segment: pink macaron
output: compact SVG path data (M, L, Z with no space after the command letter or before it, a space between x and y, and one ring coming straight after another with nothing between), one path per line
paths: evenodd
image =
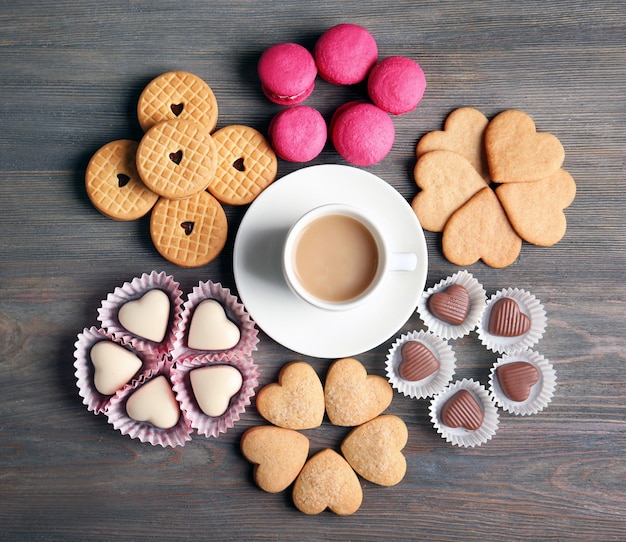
M400 115L414 110L422 98L426 88L426 82L423 70L418 63L409 58L400 56L392 56L382 60L373 67L368 76L368 94L373 103L385 111L395 115Z
M345 160L357 166L369 166L381 161L391 150L395 137L395 128L392 120L386 112L373 104L358 102L350 102L338 108L331 121L331 139L336 150Z
M322 34L316 43L314 49L314 56L320 76L329 83L340 85L349 85L356 84L364 80L378 59L378 51L377 44L373 36L364 28L358 25L345 23L334 26Z
M293 43L280 43L270 47L263 52L258 63L257 70L264 93L270 101L279 105L293 105L301 103L313 92L317 69L313 55L303 46Z
M312 107L300 105L281 110L271 121L268 132L269 139L277 155L284 160L292 162L307 162L318 156L322 151L327 139L327 131L326 124L320 112Z

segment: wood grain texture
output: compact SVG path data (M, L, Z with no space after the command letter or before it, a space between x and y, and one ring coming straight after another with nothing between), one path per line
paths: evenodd
M267 2L59 1L51 2L22 1L0 11L0 537L4 540L376 540L624 540L626 536L626 305L625 270L626 6L613 0L510 3L497 1L380 3L375 1ZM577 197L566 213L569 228L561 243L548 249L524 244L517 263L500 271L477 264L469 268L490 293L509 286L528 289L545 304L549 326L537 349L555 365L558 377L556 395L546 411L526 418L503 414L494 440L476 450L450 447L432 430L427 403L396 395L388 412L400 416L408 425L407 476L400 485L386 489L363 481L363 506L353 517L306 516L296 511L287 492L270 496L254 486L251 467L239 453L239 438L245 429L262 422L252 407L235 427L220 439L195 438L182 449L159 449L121 436L101 417L86 412L77 393L72 367L74 338L84 327L94 325L100 300L125 281L156 268L175 275L184 291L209 278L235 290L232 268L233 237L246 208L227 208L232 231L222 256L202 269L180 269L164 261L150 244L147 219L123 224L104 218L91 206L84 190L84 170L91 154L113 139L141 137L134 109L141 89L156 75L175 68L194 72L211 84L221 109L218 127L241 122L264 132L278 108L264 99L255 74L260 52L273 43L293 40L310 48L324 29L344 21L366 26L377 39L380 56L407 55L421 62L429 86L417 111L394 119L397 135L391 155L368 170L388 180L408 201L418 192L412 178L417 140L426 132L441 128L448 113L459 106L474 106L490 117L511 107L531 114L539 130L557 134L566 151L565 166L577 182ZM261 386L275 380L283 363L301 358L311 362L323 379L331 360L302 358L263 335L255 358L262 371ZM494 360L473 335L453 342L458 362L457 378L475 378L485 383ZM363 89L334 87L319 80L309 103L327 118L345 101L363 96ZM428 234L429 286L458 270L442 257L440 234ZM327 423L308 432L313 452L327 446L337 448L347 430ZM358 357L372 373L384 376L384 360L393 339ZM330 146L313 163L343 163ZM398 333L422 328L415 314ZM279 162L280 177L302 166Z

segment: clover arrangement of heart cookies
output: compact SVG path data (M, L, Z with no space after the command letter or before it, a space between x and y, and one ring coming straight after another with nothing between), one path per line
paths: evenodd
M191 439L192 431L207 437L217 437L234 425L249 404L257 386L260 373L251 356L257 347L258 339L256 326L243 306L225 287L210 281L199 283L184 300L178 285L171 276L153 271L118 287L103 300L98 311L99 327L92 326L79 333L74 352L78 391L88 409L95 414L104 414L110 423L123 434L154 445L181 446Z
M386 374L393 388L408 397L430 399L430 419L438 433L450 443L463 447L479 446L491 439L496 432L499 422L498 407L507 412L519 415L531 415L543 410L551 400L556 386L556 374L552 365L540 353L531 350L543 336L547 323L545 311L539 301L529 292L515 288L508 288L497 291L488 300L484 288L471 274L464 270L444 279L424 292L418 303L417 310L427 329L404 334L395 341L389 351L386 362ZM456 355L448 340L465 336L474 331L483 345L488 349L502 355L491 367L488 388L475 380L468 379L452 382L456 367Z
M414 171L414 179L420 190L411 204L423 227L429 231L442 232L442 247L445 258L457 265L466 266L481 260L489 266L500 268L511 265L519 256L523 241L540 246L551 246L560 241L566 232L566 218L563 211L574 201L576 186L570 174L563 169L564 149L557 137L549 133L537 132L533 119L523 111L505 110L489 121L478 109L462 108L454 111L447 118L443 131L429 132L420 139L416 149L418 159Z
M175 71L159 75L145 87L139 98L137 107L138 119L144 134L140 141L121 139L106 144L93 155L86 169L85 182L88 196L96 208L104 215L117 220L134 220L150 213L150 234L156 248L164 258L182 267L199 267L212 261L222 250L227 239L228 223L223 205L241 205L249 203L277 177L277 158L270 144L260 132L248 126L230 125L215 131L218 117L217 99L209 85L197 76L187 72Z
M324 385L311 365L301 361L288 363L281 370L277 382L267 385L258 392L256 399L257 411L272 424L252 427L243 434L240 445L244 457L254 465L254 480L262 490L272 493L281 492L292 486L292 499L297 509L306 514L318 514L327 509L339 515L348 515L357 511L362 504L363 494L359 476L375 484L389 487L398 484L406 474L406 461L402 451L408 439L407 427L400 418L384 413L393 399L393 389L383 377L368 375L364 366L355 358L344 358L333 362L328 370ZM340 445L340 453L330 448L326 448L309 457L309 439L298 431L321 427L325 414L333 425L352 428Z

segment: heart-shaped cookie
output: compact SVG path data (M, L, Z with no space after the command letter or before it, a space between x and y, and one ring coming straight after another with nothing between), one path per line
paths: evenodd
M161 429L168 429L174 427L178 422L180 415L180 409L169 382L165 376L161 375L148 381L131 394L126 403L126 410L129 417L134 420L140 422L148 422Z
M306 514L319 514L327 508L338 515L348 515L357 511L362 502L362 489L357 476L353 469L342 456L330 449L324 449L309 459L296 479L293 489L292 495L295 506L302 512Z
M242 453L246 459L255 465L253 476L258 486L265 491L272 493L276 493L284 490L296 479L307 459L309 448L309 440L303 435L293 430L270 426L256 426L249 429L243 434L240 445Z
M452 428L464 428L470 430L476 430L480 428L483 422L484 416L482 408L480 404L469 391L463 389L453 394L442 406L439 415L440 421L445 425Z
M440 364L439 359L423 342L411 340L403 344L401 348L401 361L398 367L398 373L401 378L408 381L415 382L424 379L439 370Z
M493 335L507 337L517 337L523 335L529 331L531 324L529 317L521 311L517 302L511 298L504 297L494 302L489 315L488 328L489 333Z
M451 325L459 325L463 323L469 312L470 306L470 297L466 288L460 284L453 284L440 291L436 292L429 296L427 303L428 308L435 317Z
M443 232L442 245L444 255L452 263L462 266L468 266L481 259L485 264L495 268L505 267L513 263L519 255L522 245L522 239L513 229L497 197L491 188L487 187L477 193L466 203L454 212L446 224Z
M152 289L136 300L127 302L121 306L118 312L118 319L120 323L125 329L134 334L145 339L156 342L161 342L165 337L169 322L170 316L170 298L164 291L157 289Z
M414 170L414 178L417 185L422 189L414 198L411 205L423 228L429 231L441 232L452 213L464 204L475 194L488 185L468 160L459 154L446 150L434 150L423 155L419 158Z
M386 379L376 375L368 375L364 366L357 360L353 358L344 358L336 361L329 367L324 388L324 394L326 406L326 412L331 423L338 426L357 426L374 418L384 411L391 403L393 396L392 387Z
M448 150L461 155L469 161L477 172L484 178L486 182L490 182L489 172L484 143L484 134L489 121L484 114L474 108L464 107L452 111L448 116L445 122L443 131L433 131L426 134L421 138L417 146L416 151L418 158L424 154L436 150Z
M539 372L535 366L529 363L521 361L506 363L498 366L495 371L499 386L504 394L513 401L520 402L524 402L530 395L532 387L539 381Z
M566 231L567 223L563 210L573 202L576 192L576 184L571 175L563 169L559 169L553 176L531 183L509 183L498 186L496 193L515 231L526 241L533 244L543 246L552 246L562 239Z
M341 451L348 462L357 473L370 482L385 486L397 485L404 477L406 472L406 460L402 452L408 440L408 431L404 422L396 416L390 415L382 415L352 430L341 444Z
M564 160L564 149L558 138L549 133L538 133L531 117L522 111L512 110L506 110L494 117L488 125L485 132L485 145L491 178L495 183L524 182L531 182L550 177L558 171Z
M90 358L94 368L94 385L97 391L104 395L112 395L130 381L143 365L142 361L137 355L120 345L110 341L98 341L91 349L90 354Z
M207 416L218 417L225 413L233 396L237 394L242 387L243 379L239 370L233 366L225 365L212 365L194 369L190 373L190 381L193 392L199 407Z
M217 300L209 299L200 303L195 309L192 316L188 334L187 343L190 348L198 350L226 350L237 345L240 339L240 331L237 325L228 319L223 306Z
M293 362L284 366L279 373L278 383L273 383L266 386L257 393L256 406L259 413L267 420L277 426L290 429L298 430L315 428L321 425L324 417L324 392L321 382L314 369L307 362Z

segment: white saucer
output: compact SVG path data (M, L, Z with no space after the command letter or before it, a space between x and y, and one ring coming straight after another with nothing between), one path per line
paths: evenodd
M423 231L414 212L406 200L389 183L366 171L344 165L317 165L298 170L276 181L261 193L248 209L239 227L234 246L234 276L239 296L252 317L263 331L278 343L300 354L323 358L338 358L357 355L381 344L399 330L414 312L425 285L427 273L427 250ZM314 207L329 203L347 203L366 210L373 220L380 224L392 252L412 252L418 255L418 265L414 271L390 271L372 298L351 311L328 311L311 306L292 293L284 280L281 268L281 252L286 233L295 220Z

